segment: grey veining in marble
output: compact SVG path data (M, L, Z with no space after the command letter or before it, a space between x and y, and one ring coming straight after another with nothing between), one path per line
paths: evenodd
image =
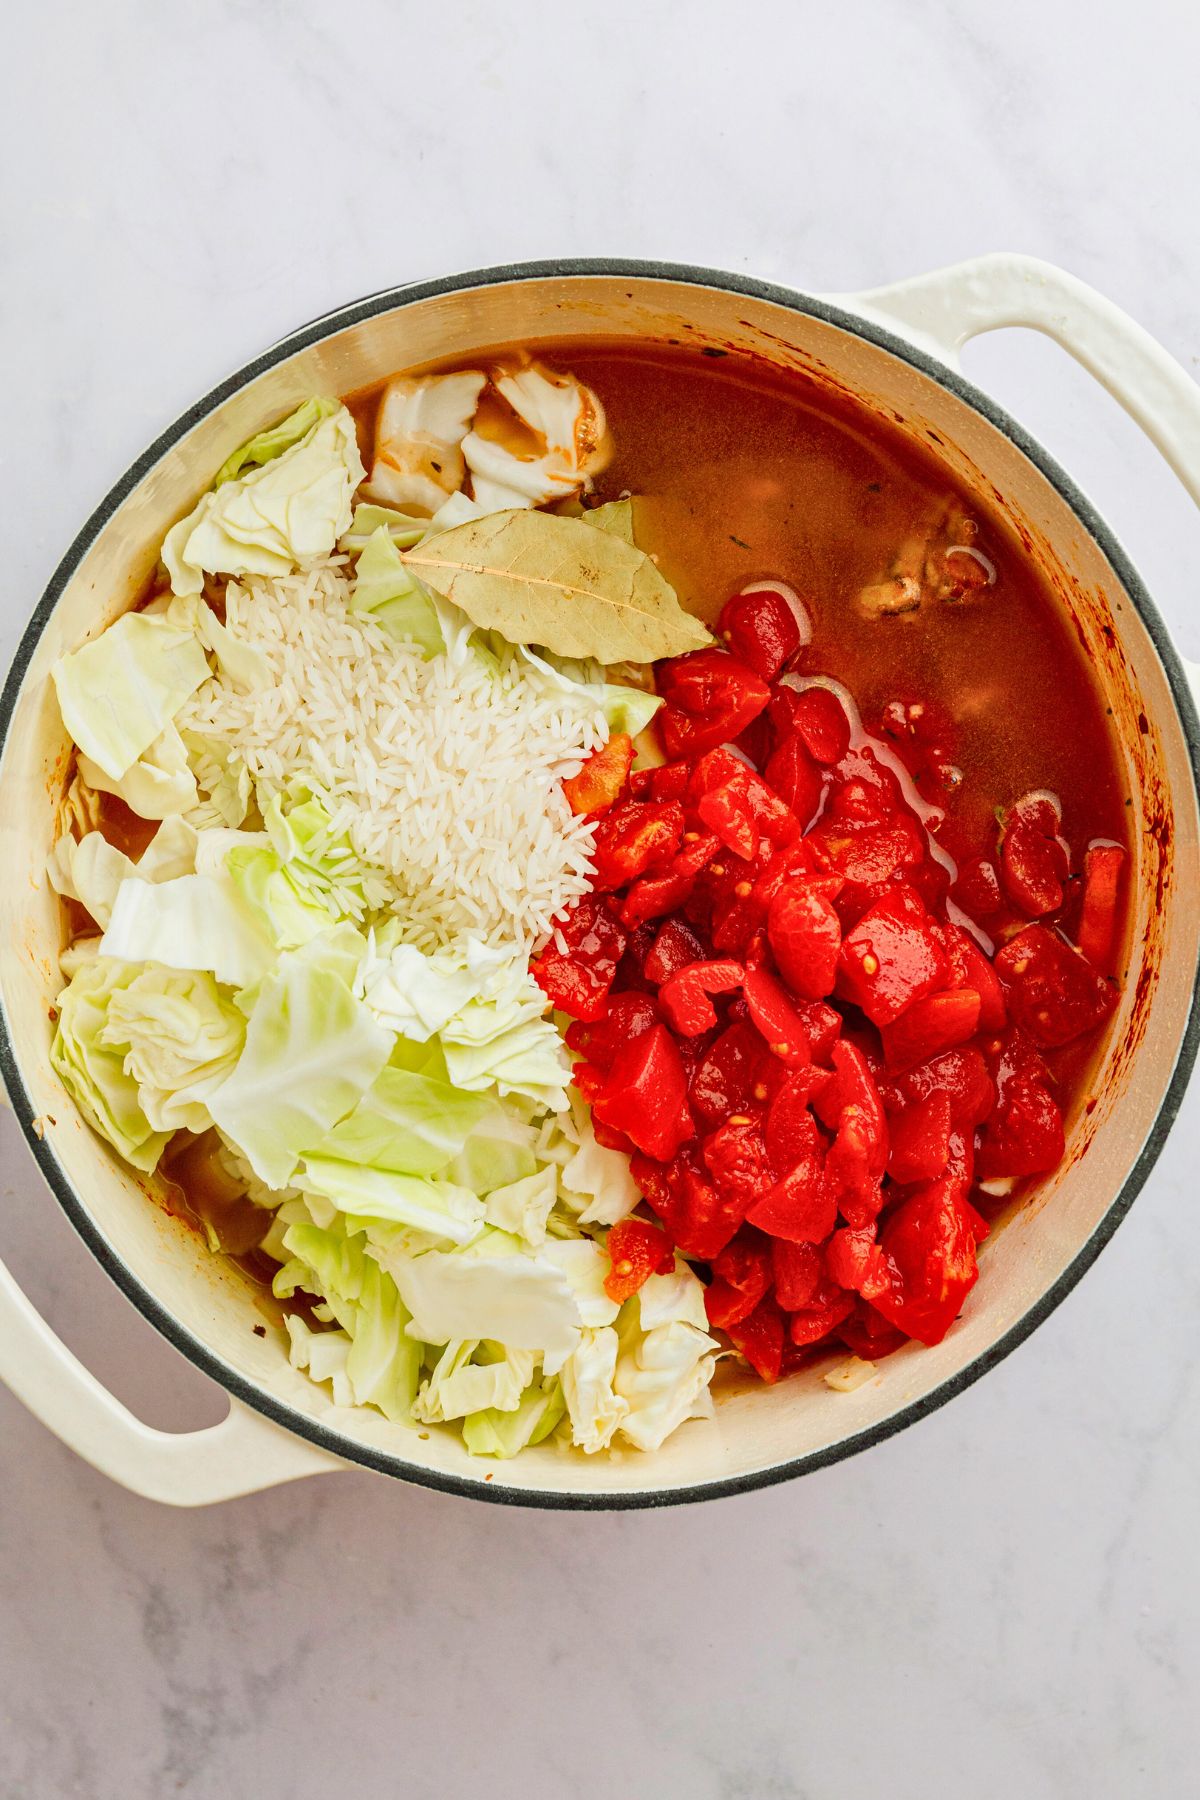
M1189 1792L1198 1665L1196 1181L1200 1104L1194 1097L1146 1193L1092 1274L1030 1344L946 1411L857 1461L760 1495L671 1514L582 1517L499 1512L351 1472L189 1517L134 1500L78 1462L0 1391L0 1797L15 1800L293 1795L697 1800L1121 1799ZM532 255L614 253L709 262L826 291L863 287L991 248L1022 248L1061 262L1123 303L1193 369L1200 366L1195 178L1200 20L1178 0L1099 8L1074 0L861 0L854 7L765 0L568 8L538 0L417 2L44 0L5 15L1 509L9 542L0 625L4 656L64 545L102 491L168 418L248 354L334 303L408 277ZM1048 344L1009 333L971 347L967 365L1068 462L1123 534L1184 647L1200 657L1200 527L1181 493L1116 408ZM129 1309L59 1217L6 1117L0 1117L0 1240L5 1258L72 1347L151 1423L184 1426L220 1417L220 1397Z

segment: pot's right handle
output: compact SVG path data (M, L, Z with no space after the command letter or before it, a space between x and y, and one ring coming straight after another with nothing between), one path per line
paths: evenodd
M1142 327L1096 290L1051 263L1016 253L994 253L857 295L838 298L955 368L962 344L985 332L1008 326L1032 328L1051 337L1084 367L1117 399L1162 454L1196 503L1200 506L1200 389L1177 361ZM1195 697L1200 705L1200 665L1186 664Z
M184 1433L164 1432L145 1425L104 1388L54 1334L0 1262L0 1380L67 1445L104 1474L142 1497L177 1506L199 1506L225 1500L305 1476L348 1467L343 1461L275 1425L233 1399L227 1416L215 1426Z

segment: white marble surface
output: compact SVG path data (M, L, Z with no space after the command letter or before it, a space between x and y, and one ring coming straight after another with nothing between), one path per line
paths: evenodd
M0 1794L6 1799L284 1795L600 1797L766 1800L1176 1796L1188 1790L1198 1662L1195 1175L1200 1099L1194 1096L1144 1196L1092 1274L1028 1346L945 1412L858 1460L766 1494L660 1515L581 1517L500 1512L351 1472L189 1517L110 1487L0 1392ZM1099 9L1071 0L691 4L393 3L45 1L8 11L5 31L2 514L10 547L0 617L4 656L74 527L128 460L186 402L263 344L338 301L413 276L556 252L679 257L834 291L868 285L991 248L1024 248L1062 262L1124 303L1191 367L1200 359L1195 184L1200 19L1177 0ZM1195 517L1137 433L1047 344L1013 335L974 347L968 362L1079 474L1123 533L1184 646L1200 654ZM89 1365L156 1425L217 1418L221 1398L119 1298L57 1213L7 1118L0 1120L0 1246L32 1297Z

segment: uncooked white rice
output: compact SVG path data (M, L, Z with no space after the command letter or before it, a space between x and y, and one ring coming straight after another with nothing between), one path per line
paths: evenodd
M359 858L387 872L405 939L427 950L469 934L532 951L550 934L553 919L588 888L593 829L569 810L560 785L606 737L605 717L589 701L560 689L516 656L497 676L472 656L457 668L443 655L426 661L416 648L397 643L372 621L349 612L350 583L332 560L305 573L275 579L251 577L226 589L226 620L231 631L266 654L271 684L244 694L218 674L197 690L180 714L179 725L222 739L243 758L264 802L291 784L311 784L327 798L335 832L347 832Z

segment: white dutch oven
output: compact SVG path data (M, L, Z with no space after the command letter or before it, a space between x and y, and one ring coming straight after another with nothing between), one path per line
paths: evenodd
M997 255L851 299L829 302L708 270L627 263L556 263L501 269L403 288L348 307L293 335L199 402L142 456L84 527L58 569L25 634L0 704L0 792L5 878L0 899L0 1059L13 1105L50 1187L105 1269L161 1333L231 1393L228 1418L207 1431L173 1435L145 1428L102 1388L51 1333L0 1266L0 1376L51 1429L100 1469L141 1494L178 1504L201 1504L355 1463L439 1489L510 1502L584 1508L654 1505L723 1495L797 1475L874 1443L950 1399L1016 1346L1069 1291L1113 1232L1151 1169L1180 1101L1196 1050L1195 992L1200 934L1195 715L1186 673L1152 604L1112 533L1049 455L958 372L957 350L971 336L1005 325L1028 325L1052 335L1121 400L1200 502L1200 392L1142 329L1072 277L1031 259ZM254 1333L262 1318L249 1285L158 1204L81 1121L48 1064L60 916L42 876L67 749L48 676L54 659L122 611L142 587L164 532L235 445L315 391L348 392L435 357L469 360L500 342L588 335L689 338L689 342L756 353L839 384L937 450L967 487L997 495L1073 619L1113 712L1133 801L1135 957L1090 1115L1076 1122L1063 1167L984 1249L983 1277L962 1320L938 1348L901 1350L854 1394L832 1394L816 1370L769 1389L731 1378L712 1421L687 1425L656 1454L591 1459L545 1446L505 1465L471 1461L453 1434L420 1436L371 1414L344 1411L288 1364L284 1332Z

